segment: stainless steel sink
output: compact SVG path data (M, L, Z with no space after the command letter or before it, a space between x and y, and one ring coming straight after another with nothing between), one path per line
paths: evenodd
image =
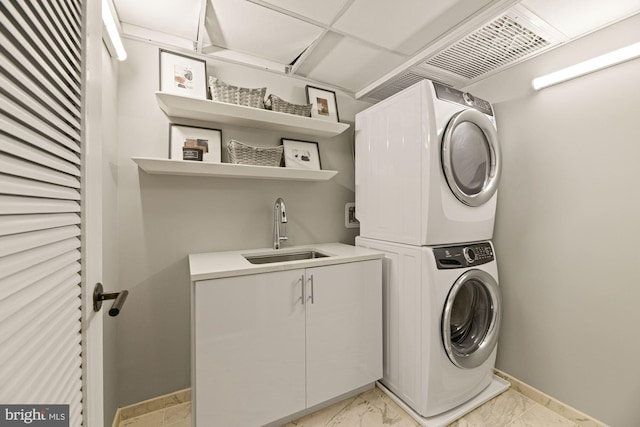
M312 250L307 251L290 252L280 253L275 253L255 255L243 255L251 264L262 264L303 260L330 257L327 254Z

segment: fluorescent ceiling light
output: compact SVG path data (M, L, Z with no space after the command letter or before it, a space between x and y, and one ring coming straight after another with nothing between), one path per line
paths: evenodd
M112 57L116 57L118 60L123 61L126 59L127 55L122 42L117 24L111 9L110 0L102 0L102 19L107 35L106 40L103 34L107 47Z
M536 78L532 80L533 89L538 90L559 83L608 67L636 58L640 56L640 41L628 46L571 66L541 77Z

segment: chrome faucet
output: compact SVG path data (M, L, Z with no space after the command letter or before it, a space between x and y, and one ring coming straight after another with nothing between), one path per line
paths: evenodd
M274 240L273 245L274 249L279 249L281 246L281 242L289 239L286 235L286 229L283 224L286 224L287 222L286 210L284 201L282 198L278 198L275 203L274 210Z

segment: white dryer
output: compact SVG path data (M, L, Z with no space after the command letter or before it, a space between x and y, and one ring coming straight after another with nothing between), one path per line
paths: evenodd
M356 115L356 214L360 223L360 234L364 237L421 246L485 240L492 238L496 208L497 192L501 169L501 159L493 110L489 102L460 91L430 81L424 80L361 112Z
M422 247L386 242L357 237L356 245L384 252L383 269L383 375L382 384L412 410L424 425L444 425L458 418L506 389L508 385L493 375L501 317L501 295L498 283L497 267L492 245L489 241L448 246Z

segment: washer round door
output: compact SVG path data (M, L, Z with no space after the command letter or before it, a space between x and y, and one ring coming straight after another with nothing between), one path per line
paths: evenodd
M497 133L493 123L482 113L474 109L466 109L455 114L446 127L443 138L441 155L444 174L449 187L458 200L467 205L474 207L479 206L487 202L497 190L501 171L501 161Z
M446 299L442 316L441 332L445 350L451 362L460 368L471 369L479 366L487 360L496 346L501 322L501 296L499 287L495 279L485 271L477 269L471 269L462 274L454 283Z

